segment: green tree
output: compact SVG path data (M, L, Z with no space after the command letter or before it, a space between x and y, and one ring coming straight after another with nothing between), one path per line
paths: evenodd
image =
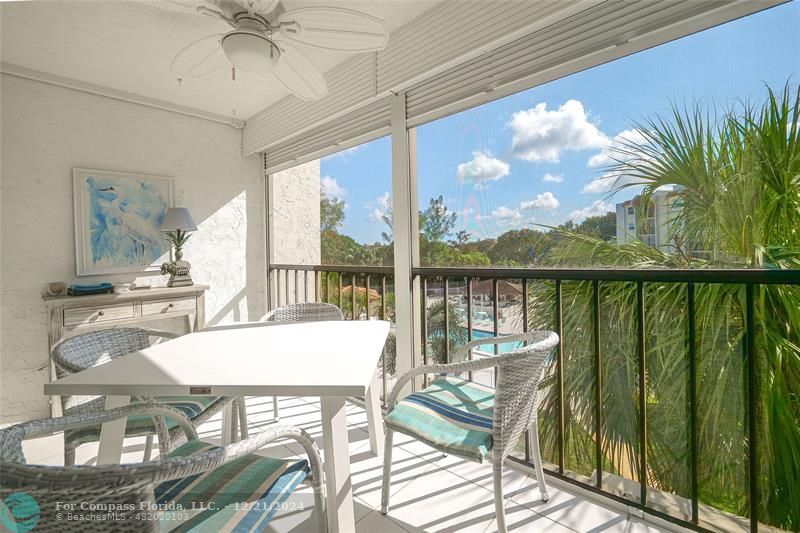
M558 230L568 245L553 248L554 264L612 266L631 268L800 268L800 93L786 88L781 95L769 90L763 106L741 104L718 115L700 106L636 124L644 140L617 148L612 172L642 184L645 203L658 187L677 185L675 193L680 210L670 228L678 253L665 252L639 242L621 245L575 231ZM745 290L737 285L709 284L696 287L699 471L700 501L740 515L747 515L746 361L743 357ZM800 377L800 286L760 285L755 290L755 335L756 355L758 459L756 476L760 479L759 521L794 531L800 530ZM686 332L686 287L682 283L647 283L645 297L647 339L648 485L688 497L690 493ZM629 283L604 283L601 290L603 345L602 433L606 470L629 472L640 480L637 395L639 390L636 333L636 291ZM565 283L564 287L564 384L570 468L591 472L594 444L591 438L594 381L592 343L592 286L588 283ZM552 327L552 285L533 287L532 327ZM559 407L556 396L548 393L542 400L540 420L556 419ZM558 436L553 425L542 424L542 437L546 453L553 454ZM545 381L553 384L553 373Z
M456 223L457 213L453 213L449 212L448 208L444 203L443 197L441 195L430 200L429 207L420 213L419 217L419 221L421 237L431 242L441 242L447 239L451 235Z
M461 248L466 246L470 237L469 233L463 230L456 233L453 240L448 242L448 238L452 236L457 220L457 213L450 212L444 201L442 195L430 199L429 207L419 213L420 238L419 243L421 264L425 266L488 266L491 262L486 254L476 251L465 251Z
M555 239L560 239L563 232L573 232L602 239L607 241L616 239L616 231L617 225L615 212L609 212L603 215L599 215L588 217L581 222L576 224L573 220L569 220L557 227L560 232L555 232Z
M327 265L361 265L365 264L366 255L364 246L348 236L342 235L335 231L331 230L323 230L321 236L321 263Z
M467 252L479 252L484 254L490 256L494 247L496 243L496 239L490 238L487 238L475 241L471 241L466 243L460 247L462 251Z
M391 196L387 197L386 209L381 216L381 219L385 225L389 228L387 231L382 232L382 237L385 242L389 244L393 244L393 201Z
M616 231L617 225L615 212L609 212L604 215L600 215L589 217L579 224L576 229L577 232L596 237L608 241L616 238Z
M450 244L457 247L462 247L469 242L471 238L471 234L465 230L460 230L455 234L455 238L449 242Z
M345 219L345 203L342 199L330 198L326 195L323 189L320 196L320 230L323 232L338 232Z
M491 262L488 256L482 252L472 251L463 251L447 242L432 242L420 237L420 259L423 266L490 266Z
M541 263L543 257L549 248L551 239L549 233L531 229L509 230L499 236L488 255L493 265L516 266L528 266Z
M449 349L452 355L458 347L462 346L468 342L468 334L467 329L457 312L457 307L451 302L446 303L444 298L429 305L426 311L427 317L427 351L429 363L448 363L445 345L445 305L448 305L447 329Z

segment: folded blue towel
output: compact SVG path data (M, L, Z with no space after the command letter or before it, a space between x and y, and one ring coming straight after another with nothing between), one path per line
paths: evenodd
M109 282L105 282L101 283L79 285L73 284L68 287L68 294L73 296L97 294L113 293L113 284Z
M68 288L74 291L79 291L102 290L113 289L113 284L109 282L100 282L102 283L88 284L80 284L82 285L75 284L71 284Z

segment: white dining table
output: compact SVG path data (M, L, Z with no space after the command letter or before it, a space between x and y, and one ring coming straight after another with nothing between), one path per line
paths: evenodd
M389 322L371 320L292 323L244 323L206 329L123 356L107 363L66 377L45 385L44 392L48 395L106 395L106 410L127 405L132 396L296 396L320 398L328 522L330 532L354 532L355 524L345 403L346 397L365 397L371 450L376 456L382 452L383 431L377 369L380 358L389 330ZM125 419L103 424L97 464L120 463L125 425ZM229 403L223 412L223 444L231 438L232 408Z

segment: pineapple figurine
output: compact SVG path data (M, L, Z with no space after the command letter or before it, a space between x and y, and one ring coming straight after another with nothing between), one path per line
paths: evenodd
M163 263L161 266L161 275L170 274L170 278L167 284L168 287L176 287L193 285L193 281L190 275L190 270L191 266L190 262L183 260L183 255L182 248L188 240L190 236L187 231L177 230L165 232L166 238L175 249L175 260Z

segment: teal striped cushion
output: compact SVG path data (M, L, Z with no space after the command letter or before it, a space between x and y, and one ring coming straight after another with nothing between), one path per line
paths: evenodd
M219 398L211 396L167 396L154 398L157 402L169 405L181 411L191 420L200 414ZM65 431L65 440L76 446L89 442L99 441L101 426L92 426ZM142 415L128 417L126 428L126 436L135 436L155 433L152 417ZM168 429L176 427L177 423L173 418L165 417ZM77 406L73 409L79 410L81 406ZM70 409L65 414L70 415Z
M447 453L481 462L486 458L492 447L493 413L495 390L490 387L455 377L448 376L439 378L423 390L405 397L385 418L385 424L391 429L411 436Z
M249 454L208 472L162 483L154 489L157 503L169 509L182 509L164 513L161 519L162 530L186 532L229 532L262 531L283 503L301 482L306 478L310 471L307 460L289 461ZM168 457L174 457L195 455L217 447L212 444L194 440L175 449Z

